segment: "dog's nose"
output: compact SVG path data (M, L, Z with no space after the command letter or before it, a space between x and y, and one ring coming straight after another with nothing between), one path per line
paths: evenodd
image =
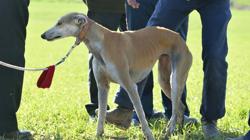
M46 36L44 32L41 36L42 39L46 39Z

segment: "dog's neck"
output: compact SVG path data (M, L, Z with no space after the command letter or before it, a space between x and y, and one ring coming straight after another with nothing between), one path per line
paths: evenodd
M80 44L83 40L84 42L87 41L86 37L92 24L95 22L89 19L87 19L87 22L83 25L80 26L80 30L77 36L76 37L77 41L76 39L77 44Z
M81 29L77 37L77 40L82 41L87 45L89 45L90 40L92 42L98 42L103 41L105 32L109 31L108 30L108 29L100 25L94 21L90 19L87 19L87 24L82 26Z
M91 54L92 53L95 57L100 63L105 65L104 61L103 60L100 53L103 46L102 44L106 33L111 32L108 29L102 26L90 19L89 18L89 22L85 30L84 37L82 40L88 48Z

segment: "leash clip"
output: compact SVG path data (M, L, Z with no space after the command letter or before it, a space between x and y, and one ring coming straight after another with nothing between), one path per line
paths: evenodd
M79 44L82 42L78 37L75 42L75 46L81 45Z

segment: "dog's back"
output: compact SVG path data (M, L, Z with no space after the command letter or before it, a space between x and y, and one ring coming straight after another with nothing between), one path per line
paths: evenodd
M112 53L112 56L119 57L126 57L131 68L138 69L142 69L149 66L147 65L149 64L153 64L148 62L150 61L155 63L162 54L167 54L171 48L178 38L179 37L178 33L162 27L147 27L145 28L140 30L134 31L128 31L119 33L117 32L111 32L106 34L105 37L104 46L108 47L107 49L106 47L108 53ZM115 61L113 58L111 60Z

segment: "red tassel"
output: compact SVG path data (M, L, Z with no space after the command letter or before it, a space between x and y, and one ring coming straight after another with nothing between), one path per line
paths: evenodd
M39 88L50 88L52 81L55 69L55 66L53 65L51 66L49 66L47 70L43 71L43 72L39 78L37 82L38 89Z

